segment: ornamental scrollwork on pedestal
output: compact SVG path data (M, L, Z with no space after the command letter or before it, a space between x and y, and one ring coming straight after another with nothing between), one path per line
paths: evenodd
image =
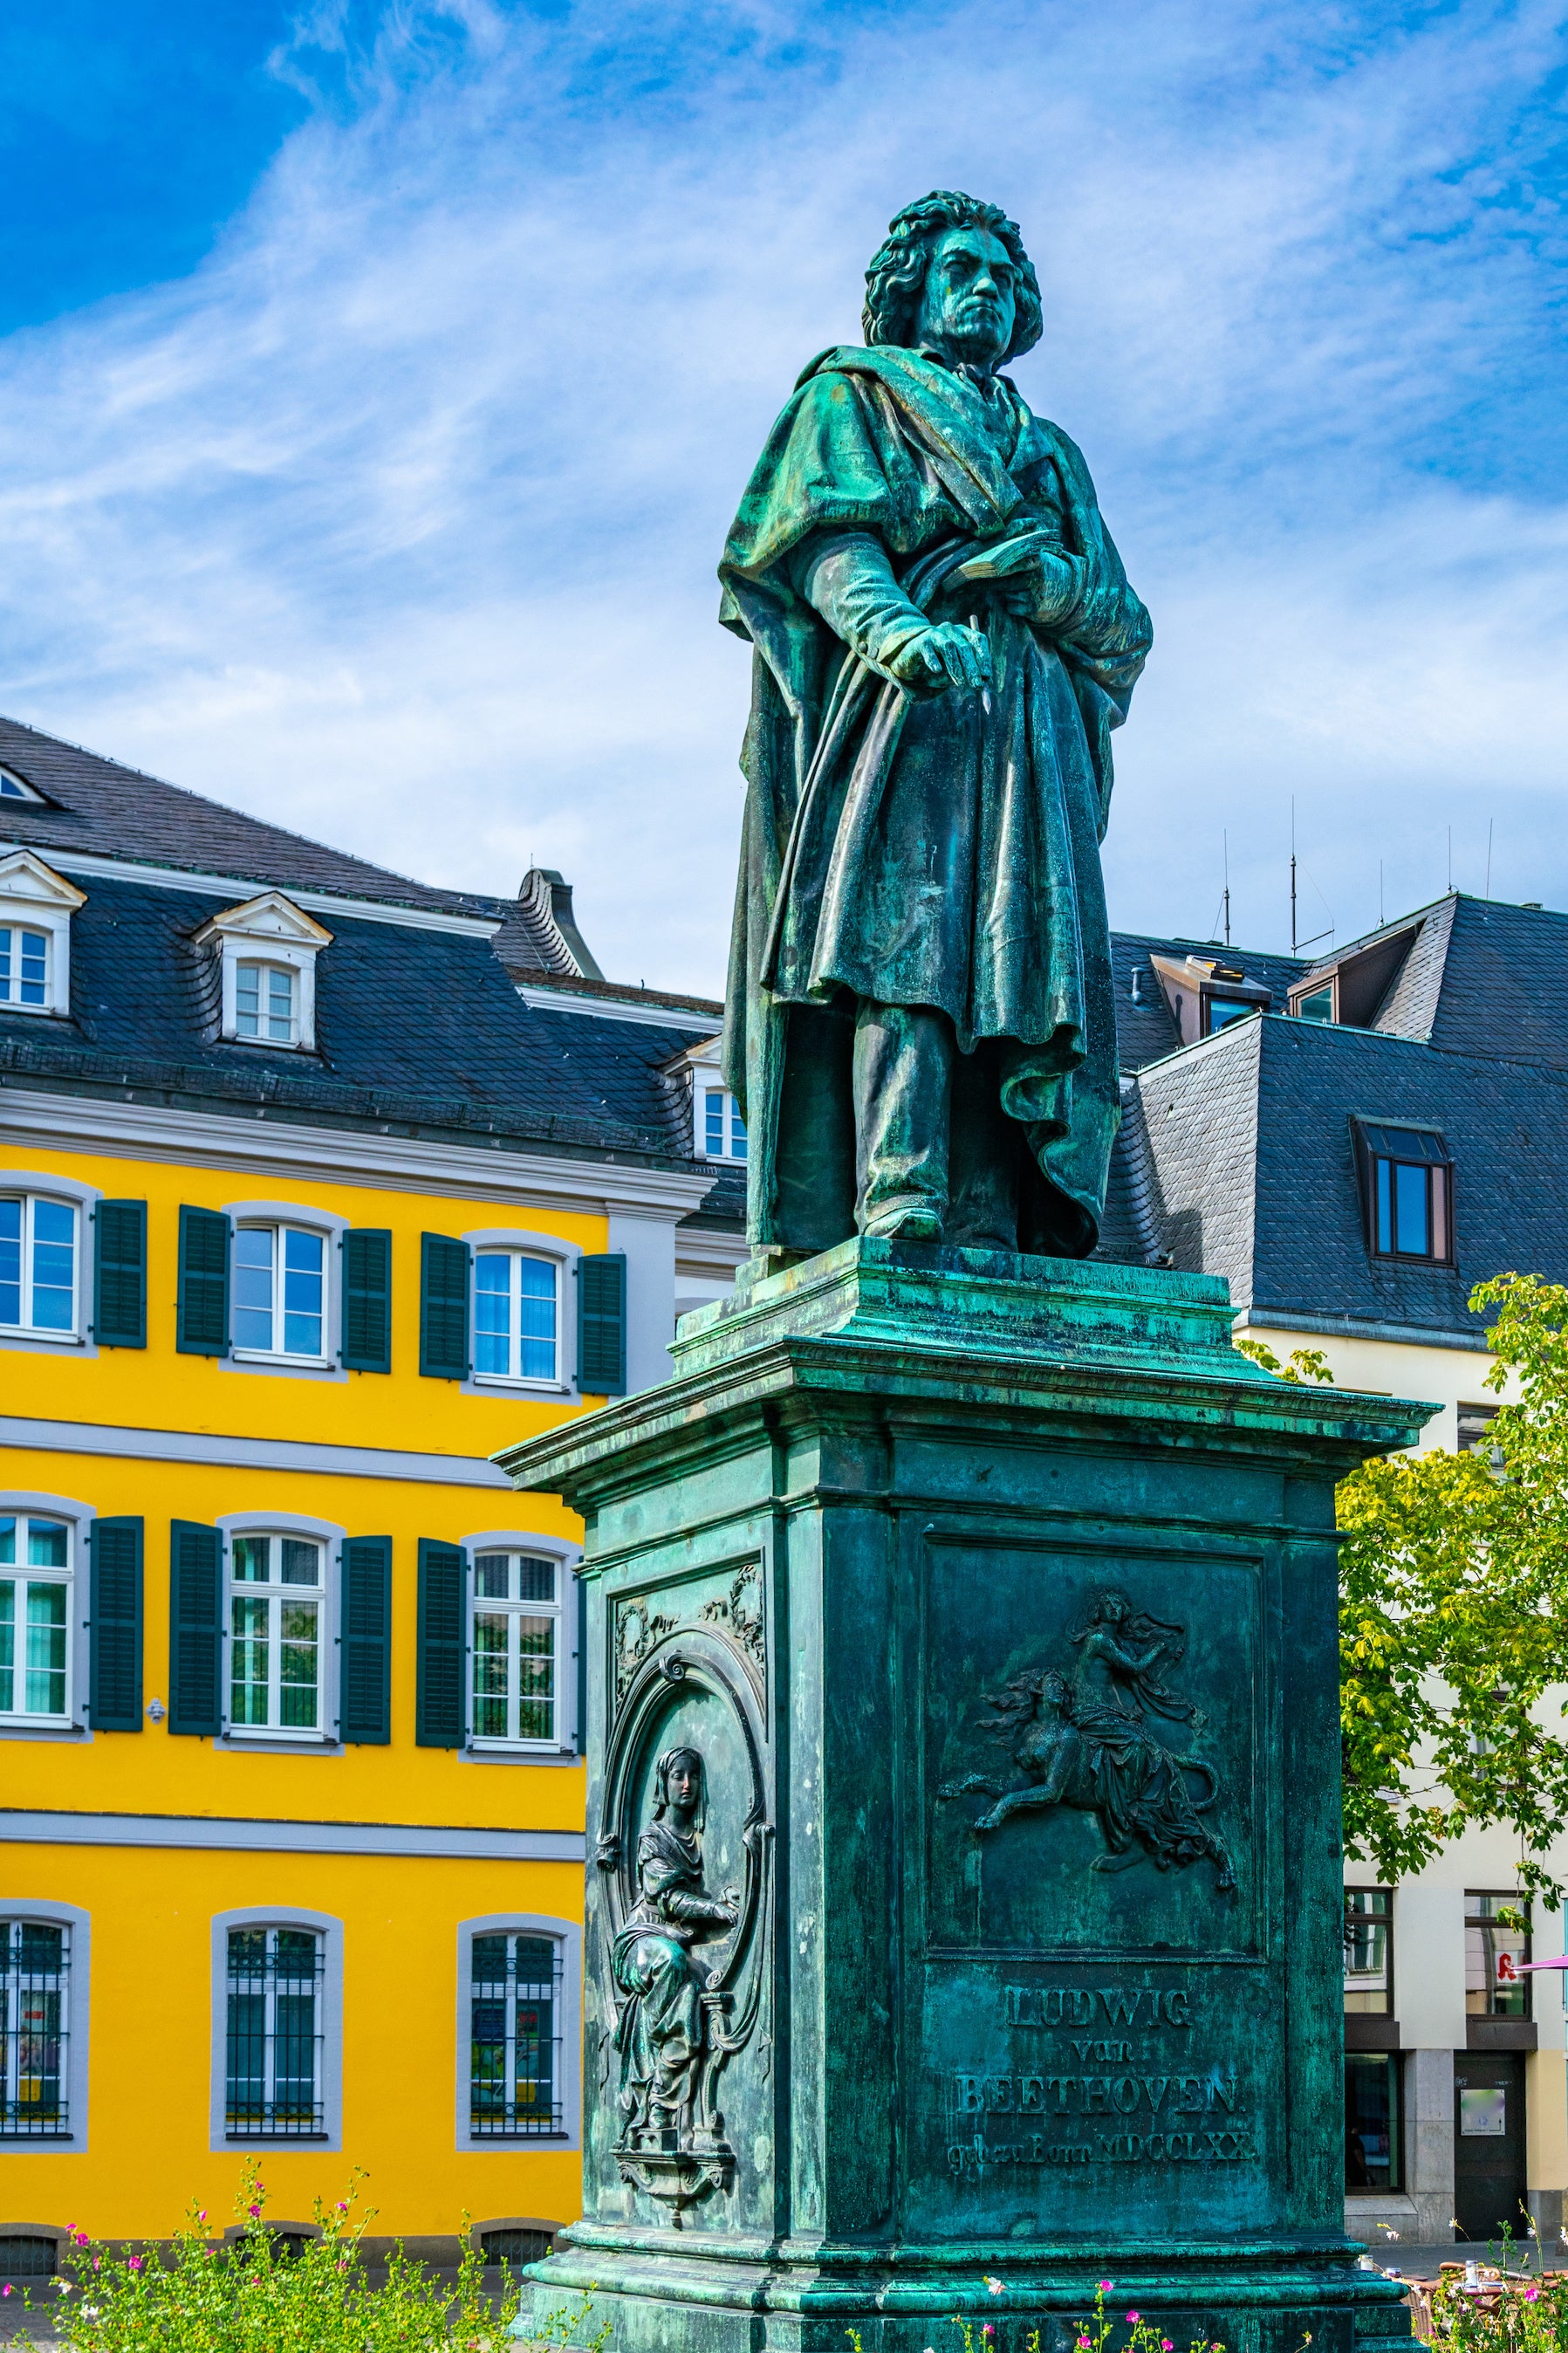
M759 1672L765 1670L765 1649L760 1565L752 1561L743 1566L731 1578L726 1596L711 1598L702 1605L700 1618L730 1633Z
M678 1620L663 1613L654 1611L645 1601L636 1599L619 1602L616 1609L615 1675L616 1703L621 1704L644 1658L666 1634L673 1630Z
M1019 1779L973 1770L941 1784L940 1799L981 1792L995 1801L971 1824L976 1836L994 1831L1017 1812L1063 1807L1098 1815L1107 1847L1089 1866L1097 1872L1120 1872L1150 1858L1160 1870L1183 1869L1206 1857L1215 1863L1219 1890L1236 1887L1234 1863L1215 1827L1206 1821L1225 1793L1220 1770L1192 1745L1205 1722L1198 1708L1173 1693L1160 1678L1185 1655L1186 1630L1135 1611L1124 1592L1106 1588L1068 1633L1079 1655L1067 1672L1053 1667L1024 1672L984 1702L992 1715L984 1736L1008 1752ZM1162 1736L1159 1720L1184 1732Z

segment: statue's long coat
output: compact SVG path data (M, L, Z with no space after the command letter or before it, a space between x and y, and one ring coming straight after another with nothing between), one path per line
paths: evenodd
M742 760L748 790L729 984L724 1063L750 1129L749 1228L753 1242L819 1250L853 1232L853 1141L848 1103L849 1008L855 998L938 1007L952 1018L963 1050L997 1039L1002 1107L1023 1126L1038 1179L1026 1206L1025 1245L1078 1256L1094 1247L1119 1111L1108 936L1099 857L1111 788L1110 730L1121 723L1152 639L1147 614L1129 586L1079 449L1058 427L1034 417L1010 382L994 378L989 392L910 349L842 347L816 360L778 419L743 498L721 565L722 621L754 644L752 713ZM988 701L956 691L915 699L847 649L798 590L794 551L819 532L874 533L906 593L935 618L983 618L995 672ZM1013 617L951 576L981 543L1038 521L1083 565L1085 596L1058 636Z

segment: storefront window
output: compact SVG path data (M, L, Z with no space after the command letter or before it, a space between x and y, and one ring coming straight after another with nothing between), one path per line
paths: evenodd
M1379 1887L1345 1890L1343 1941L1343 2010L1346 2014L1392 2015L1394 2010L1392 1957L1392 1891Z
M1396 2054L1352 2052L1345 2056L1345 2188L1350 2191L1396 2189L1400 2184L1399 2110L1399 2060Z
M1469 2015L1523 2019L1530 2015L1530 1978L1521 1974L1520 1965L1531 1958L1527 1899L1507 1891L1466 1891L1466 2010ZM1522 1928L1505 1924L1500 1915L1525 1924Z

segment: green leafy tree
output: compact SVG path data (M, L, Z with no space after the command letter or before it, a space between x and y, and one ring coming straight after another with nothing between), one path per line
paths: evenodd
M1563 1894L1547 1859L1568 1811L1568 1751L1561 1686L1568 1683L1568 1288L1511 1272L1475 1289L1471 1308L1496 1314L1489 1336L1495 1361L1487 1384L1500 1392L1517 1376L1520 1398L1497 1411L1488 1447L1370 1461L1340 1486L1342 1694L1346 1851L1391 1883L1425 1866L1445 1844L1470 1828L1506 1823L1518 1837L1520 1888L1555 1908Z

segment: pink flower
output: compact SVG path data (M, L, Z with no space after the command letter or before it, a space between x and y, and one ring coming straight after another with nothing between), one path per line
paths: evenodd
M1090 2338L1087 2336L1080 2336L1076 2341L1075 2353L1090 2353Z
M207 2210L199 2210L198 2220L205 2224L207 2219Z
M1099 2284L1099 2290L1103 2293L1110 2290L1114 2284L1109 2279L1103 2279Z
M253 2203L247 2209L247 2213L253 2219L259 2219L262 2212L261 2205Z
M1524 2291L1523 2300L1530 2302L1536 2301L1539 2294L1538 2288L1531 2286Z
M1140 2316L1136 2310L1131 2310L1126 2315L1127 2322L1134 2324L1139 2323Z
M101 2258L95 2256L92 2262L92 2267L95 2273L100 2269Z
M139 2273L143 2265L144 2258L139 2255L132 2255L128 2262L128 2268L133 2273Z
M1161 2340L1161 2353L1173 2353L1173 2340L1163 2337Z
M7 2297L13 2293L11 2283L6 2283L0 2289L0 2295Z

